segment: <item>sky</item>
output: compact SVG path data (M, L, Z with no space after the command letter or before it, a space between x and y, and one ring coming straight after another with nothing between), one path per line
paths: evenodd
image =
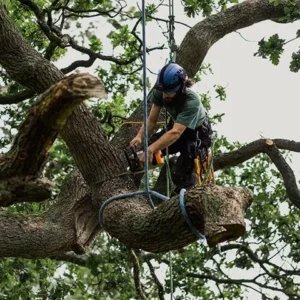
M300 141L300 136L297 122L299 111L299 84L300 74L290 72L289 67L292 52L298 51L300 42L296 41L287 44L279 65L275 66L268 60L253 56L258 49L258 41L265 37L266 39L277 32L280 38L289 40L295 37L296 32L299 28L300 23L288 24L280 24L269 21L265 21L247 28L239 30L238 33L231 33L212 46L203 63L210 63L214 73L203 77L202 81L195 86L195 90L200 93L209 91L212 96L212 107L211 114L218 113L225 113L222 124L214 128L220 135L224 135L231 141L238 141L248 143L261 138L282 138ZM169 49L161 52L158 51L147 56L147 66L153 73L161 69L169 55ZM147 32L146 42L149 47L167 42L165 38L154 21L147 25ZM178 4L175 8L175 20L186 23L191 26L200 21L201 17L192 20L186 19ZM226 87L227 100L223 102L215 98L214 85L221 85ZM178 46L189 29L181 25L176 25L175 32L175 38ZM300 179L300 154L293 154L293 162L292 167L298 180ZM61 63L62 68L74 60L74 55L79 59L77 53L70 56ZM110 30L103 20L98 22L101 27L101 35L106 30ZM160 10L160 17L168 19L168 8ZM109 45L105 45L105 54L110 56L113 52ZM148 72L151 82L155 82L156 76Z

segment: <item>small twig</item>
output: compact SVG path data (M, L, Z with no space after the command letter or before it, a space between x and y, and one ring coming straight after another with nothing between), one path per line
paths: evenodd
M140 267L137 256L136 255L133 249L129 249L129 255L133 264L133 274L135 285L136 290L138 298L138 299L147 300L147 299L143 291L142 286L140 279Z
M252 41L247 39L238 31L233 31L242 37L242 39L243 39L248 42L258 42L256 41Z
M152 276L155 284L156 284L158 291L158 296L160 300L164 300L164 290L163 286L157 277L155 273L154 267L153 266L149 258L146 257L145 260L149 268L151 276Z

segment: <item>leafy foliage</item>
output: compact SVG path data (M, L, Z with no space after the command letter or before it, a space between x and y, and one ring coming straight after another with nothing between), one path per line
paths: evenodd
M203 16L208 16L212 14L213 12L226 10L228 5L230 5L233 3L237 3L240 1L236 0L220 0L216 2L212 0L185 0L183 1L184 11L188 17L195 17L201 13L202 13Z
M280 57L284 51L284 45L297 39L300 37L299 30L297 30L295 38L289 41L279 38L278 34L273 34L266 42L264 38L258 43L259 47L258 51L253 55L259 56L265 59L269 58L274 65L279 65ZM285 16L275 21L283 23L289 22L293 22L300 19L300 11L298 1L292 0L286 0L284 8ZM293 72L298 72L299 68L299 53L295 51L292 55L292 59L290 65L290 70ZM271 0L270 2L277 6L282 4L282 2L277 0Z
M259 43L259 47L258 51L253 55L257 56L261 56L263 58L269 58L271 62L275 65L279 64L280 57L284 50L284 46L285 40L279 38L278 34L275 34L269 38L267 42L263 38Z

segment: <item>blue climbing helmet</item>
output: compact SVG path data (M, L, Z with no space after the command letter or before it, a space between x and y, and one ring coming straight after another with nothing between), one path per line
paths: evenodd
M187 78L188 78L185 70L179 65L175 63L169 63L162 68L159 73L157 79L155 86L156 89L167 93L177 92L184 89Z

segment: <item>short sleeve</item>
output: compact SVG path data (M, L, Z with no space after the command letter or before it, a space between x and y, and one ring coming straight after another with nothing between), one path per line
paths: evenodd
M175 122L183 125L193 130L201 125L205 119L206 115L206 111L198 95L194 92L190 90L188 90L187 95L186 102L183 107L179 112L175 120Z
M183 125L191 129L195 129L198 125L199 115L199 106L194 106L188 105L188 103L187 102L182 111L182 112L179 113L175 121L175 122Z

